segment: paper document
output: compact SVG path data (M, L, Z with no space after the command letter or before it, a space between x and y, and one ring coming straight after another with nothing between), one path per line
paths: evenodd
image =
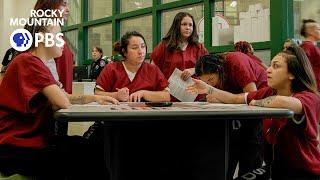
M182 80L181 77L182 71L176 68L170 77L168 81L169 81L169 84L170 94L182 102L194 102L194 101L197 96L197 94L192 94L187 92L186 89L186 88L194 83L190 77L187 81Z

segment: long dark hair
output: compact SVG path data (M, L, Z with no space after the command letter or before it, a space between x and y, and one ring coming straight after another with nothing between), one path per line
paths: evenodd
M191 35L188 40L188 43L191 44L199 44L199 37L197 31L197 30L193 16L189 13L185 12L179 12L175 17L171 26L168 32L163 39L163 40L167 42L167 47L169 51L173 51L177 49L179 46L180 41L181 43L182 38L180 30L181 22L182 21L184 17L189 17L192 19L193 23L193 31Z
M309 23L316 23L316 21L312 19L304 19L302 22L302 26L300 30L300 34L304 37L306 37L307 36L306 31L308 22Z
M212 54L208 54L208 55L201 56L197 62L196 63L195 68L195 72L196 76L200 76L202 75L215 73L214 74L218 73L219 79L220 84L216 87L221 88L223 88L225 78L224 75L224 60L216 54L210 55Z
M308 58L305 53L300 47L296 46L289 46L288 48L281 52L279 54L286 59L288 70L295 78L292 80L291 89L294 92L299 92L307 90L313 92L318 95L319 95L317 88L317 86L315 76Z
M142 34L136 31L130 31L126 32L121 38L120 47L121 51L120 49L120 54L124 57L125 57L124 52L127 52L127 47L129 43L129 39L134 36L141 37L143 40L145 44L146 48L146 53L147 51L147 45L145 39Z

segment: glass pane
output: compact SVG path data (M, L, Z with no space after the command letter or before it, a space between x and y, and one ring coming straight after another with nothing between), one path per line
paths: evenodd
M148 52L151 52L153 48L152 47L152 16L150 15L146 16L144 16L136 18L129 19L121 21L121 36L127 32L128 31L137 31L143 35L146 41L147 45L148 49L147 47Z
M203 24L203 20L204 12L203 4L199 4L199 5L188 6L186 7L172 10L164 11L162 14L162 23L163 23L161 31L162 37L164 37L167 33L171 26L174 18L177 13L180 12L187 12L191 14L194 17L195 23L198 29L199 38L200 42L203 42L204 28L200 29L199 24Z
M270 41L270 0L224 0L215 2L213 9L214 13L214 17L212 17L212 45L215 46L228 45L238 41L243 40L250 42L255 42Z
M70 0L68 1L69 5L70 12L67 22L68 27L70 25L79 24L81 21L81 0Z
M88 30L88 52L87 56L88 60L87 63L91 63L90 59L92 58L91 55L91 51L93 47L97 46L102 48L103 52L103 56L107 56L107 57L103 59L106 59L112 55L112 25L110 24L105 24L107 25L103 25L91 27Z
M293 9L294 15L294 38L296 38L301 39L302 37L300 35L300 29L302 24L302 20L305 19L312 19L318 22L320 22L320 1L318 0L311 0L303 1L299 0L294 0L294 11Z
M271 59L271 51L269 50L255 50L254 53L254 55L261 59L265 65L266 64L268 66L270 65Z
M78 30L74 30L70 31L64 32L64 36L67 42L69 47L73 53L73 62L74 62L76 66L77 64L78 66L79 62L77 62L78 58Z
M180 1L178 0L162 0L162 3L167 3L176 1Z
M123 0L119 1L121 2L121 12L127 12L136 10L148 7L151 7L152 6L152 2L154 1L150 0L133 0L135 1L129 0Z
M89 20L99 19L100 18L112 16L112 4L113 0L90 0L89 3Z

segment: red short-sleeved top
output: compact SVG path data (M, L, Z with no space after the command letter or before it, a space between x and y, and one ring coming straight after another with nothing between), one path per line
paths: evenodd
M177 68L183 71L183 70L191 68L194 68L197 60L202 56L208 54L208 52L206 48L205 48L203 44L188 44L188 45L184 51L180 50L175 50L171 52L167 49L167 44L165 41L161 41L155 48L150 56L153 62L159 67L161 71L168 80L175 68Z
M312 92L307 91L303 91L294 94L293 97L299 99L302 105L303 110L304 114L303 117L305 122L299 125L295 123L291 120L285 119L272 119L269 125L271 129L269 134L266 135L274 138L267 138L270 143L276 144L277 151L280 154L274 154L279 158L286 161L284 162L289 168L303 170L315 174L320 175L320 152L318 148L319 141L317 139L318 131L318 127L320 107L320 98ZM247 103L254 99L255 100L262 99L275 94L272 88L268 87L254 92L249 93L247 97Z
M243 88L250 83L253 82L257 84L262 84L258 87L266 85L266 81L264 84L263 80L259 79L257 80L256 76L252 67L254 67L249 57L246 55L240 52L230 52L226 54L226 59L224 65L224 75L225 73L224 85L223 89L230 92L235 93L241 93L243 92Z
M9 145L21 147L36 148L43 148L47 146L48 138L54 133L54 126L52 117L53 113L52 108L47 99L41 92L46 87L56 83L48 67L38 58L29 53L22 53L16 57L7 70L7 71L0 86L0 145Z
M320 89L320 48L316 46L316 45L309 41L305 41L300 45L302 49L303 48L305 52L308 57L311 64L316 78L318 89L319 91Z
M168 82L157 66L149 63L143 62L141 66L137 72L133 80L131 82L126 71L122 63L123 62L115 62L113 63L107 64L103 70L100 74L96 82L96 84L102 88L107 92L116 92L119 88L127 87L130 91L129 93L131 94L137 91L142 90L157 91L161 91L168 87Z
M64 88L64 89L67 93L72 94L72 90L73 72L73 54L71 50L68 45L67 41L64 38L65 42L62 55L61 57L55 58L56 65L58 74L59 76L59 80L62 84Z

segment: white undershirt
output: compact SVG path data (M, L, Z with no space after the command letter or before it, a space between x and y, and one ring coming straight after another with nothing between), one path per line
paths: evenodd
M134 73L128 70L125 65L123 61L122 63L127 74L129 79L130 79L131 83L135 77L136 73L135 71Z
M50 71L56 81L59 81L59 78L56 66L55 60L52 58L49 60L48 60L46 64Z

